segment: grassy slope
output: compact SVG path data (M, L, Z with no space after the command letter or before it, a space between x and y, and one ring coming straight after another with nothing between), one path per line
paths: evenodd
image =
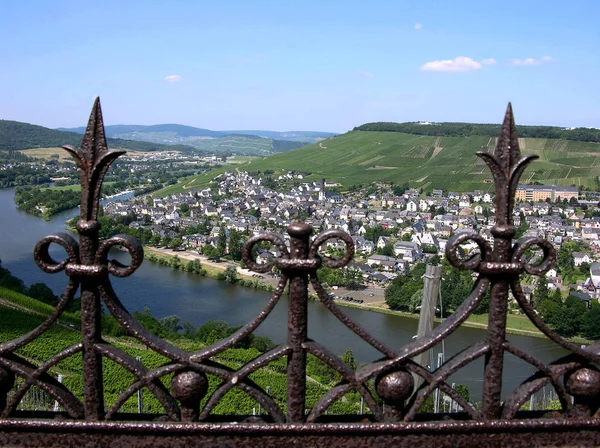
M58 155L61 162L64 161L68 161L73 162L73 157L65 150L59 147L51 147L47 148L37 148L21 150L18 151L29 157L32 157L38 159L50 159L52 155Z
M251 171L271 169L278 171L294 170L311 173L307 180L319 180L324 176L327 180L336 181L347 187L379 181L392 181L398 184L407 182L413 187L428 189L437 188L453 191L467 191L475 189L490 191L493 187L488 169L474 154L478 151L493 151L497 139L477 136L469 137L434 137L388 132L373 132L354 131L306 147L239 165L238 169ZM600 174L600 144L572 141L544 139L520 139L522 153L541 156L525 172L522 178L524 182L538 181L545 184L578 185L595 188L595 180ZM182 191L185 184L188 188L200 188L206 186L211 178L225 170L221 169L206 174L170 187L164 193Z
M0 288L0 343L15 339L40 325L46 316L53 312L53 307L4 288ZM71 325L53 325L40 336L17 351L18 355L33 363L38 365L70 346L81 341L81 332L72 328L80 325L79 317L70 313L64 313L61 318L61 323ZM270 386L272 396L283 410L285 409L286 395L286 387L285 360L280 359L270 363L267 367L250 375L250 378L263 388ZM103 363L105 405L110 406L125 389L135 381L133 375L120 366L104 357ZM78 398L83 399L82 371L82 354L76 354L59 362L50 372L54 376L59 374L63 375L63 382ZM110 337L108 342L133 356L140 356L143 363L149 370L169 362L166 358L147 348L131 337ZM213 411L214 414L251 414L258 404L241 390L234 389L226 394ZM261 354L256 349L240 349L232 348L215 356L216 360L232 369L238 369ZM322 384L310 376L307 385L307 406L312 407L331 386ZM347 395L352 402L340 401L334 404L331 409L332 413L356 413L359 408L360 398L353 392ZM205 346L201 342L181 338L170 342L188 351L197 351ZM147 389L144 389L144 404L149 412L163 412L163 408ZM217 378L208 374L209 392L202 401L203 405L222 382ZM137 412L137 406L135 393L120 409L125 412ZM172 375L167 375L160 380L169 388ZM17 384L21 383L22 379L17 379ZM53 405L50 399L50 410ZM28 403L29 409L33 405Z

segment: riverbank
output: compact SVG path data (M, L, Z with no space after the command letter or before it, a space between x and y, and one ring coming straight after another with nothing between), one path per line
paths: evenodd
M146 259L151 255L159 257L164 257L170 260L176 255L183 261L199 260L209 277L216 278L219 273L223 273L228 266L235 266L239 275L244 279L258 281L252 286L256 289L271 291L276 287L279 280L268 273L263 275L240 267L236 262L224 260L218 263L210 260L206 257L193 252L183 251L174 251L170 249L144 246ZM419 314L390 310L385 303L383 288L370 287L363 290L351 290L341 287L335 291L336 296L342 297L349 296L355 299L363 300L363 303L350 302L342 300L336 300L336 305L418 320ZM526 316L514 315L507 315L507 333L512 334L547 339L545 335L537 329L534 325ZM487 329L488 314L472 315L461 326L479 329ZM587 344L591 342L581 338L572 338L571 342L582 344ZM436 317L435 322L439 324L443 320ZM312 295L316 294L311 287Z

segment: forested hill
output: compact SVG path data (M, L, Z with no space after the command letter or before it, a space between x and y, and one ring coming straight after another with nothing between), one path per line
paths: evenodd
M363 131L396 132L428 136L451 137L483 136L488 137L497 137L500 132L500 124L450 123L432 123L410 122L403 123L385 122L374 122L355 127L354 130ZM518 136L524 138L541 138L558 139L591 142L600 142L600 129L594 128L565 128L550 126L517 126Z
M0 150L19 150L40 147L56 147L64 145L72 145L77 147L81 144L82 138L81 133L61 131L21 122L6 120L0 120ZM109 147L146 151L169 150L192 151L198 152L198 150L187 145L168 145L139 141L109 138L107 140Z

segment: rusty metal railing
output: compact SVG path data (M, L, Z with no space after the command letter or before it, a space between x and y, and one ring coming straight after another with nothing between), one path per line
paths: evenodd
M496 189L496 219L491 231L494 238L493 247L475 231L457 233L448 241L446 255L452 266L479 274L472 291L455 312L429 334L402 347L390 347L351 320L324 291L316 274L322 264L334 269L346 266L354 257L354 243L347 233L336 230L325 231L311 240L312 226L296 221L287 228L290 238L289 250L280 236L269 234L250 238L243 251L243 261L253 271L266 273L276 265L282 273L277 288L258 316L231 336L201 350L191 353L155 336L130 315L111 288L110 275L124 278L134 273L144 259L141 243L128 235L99 240L98 210L102 181L111 163L125 152L107 149L100 104L96 99L80 149L64 147L75 159L81 179L82 195L77 241L64 232L45 237L34 247L35 262L47 273L65 272L70 280L53 314L36 329L16 339L0 343L0 444L108 446L112 444L187 446L212 442L236 445L278 445L285 443L370 445L392 442L400 445L429 444L447 445L520 444L600 444L600 371L600 343L583 349L559 336L541 320L526 299L519 281L520 274L543 275L557 258L552 244L541 238L525 238L514 243L515 230L511 218L518 179L535 156L521 157L510 104L507 110L495 154L477 153L491 169ZM326 308L354 333L383 354L381 359L354 370L318 342L307 338L307 304L310 284ZM288 340L234 371L214 358L255 331L266 319L289 284ZM36 366L15 353L47 331L67 308L77 291L81 291L81 341ZM472 314L489 289L491 295L487 336L431 371L411 360L449 336ZM547 365L506 340L507 305L510 290L522 311L543 334L570 354ZM170 360L164 365L151 369L101 336L102 304L131 337ZM334 369L343 380L324 394L310 411L305 410L307 354L313 355ZM484 358L482 406L478 409L469 403L446 382L455 371L480 358ZM278 358L287 358L287 398L285 411L248 376ZM226 393L237 387L261 404L267 415L216 417L211 413ZM104 401L102 364L105 357L133 374L136 380L107 408ZM536 367L538 371L501 401L503 364L506 352ZM82 352L83 401L49 373L60 361ZM164 407L163 416L119 413L125 401L145 386ZM63 408L61 413L17 411L18 406L31 386L47 391ZM339 416L325 415L328 408L350 391L358 391L372 414ZM419 408L438 387L460 405L462 412L451 414L420 414ZM547 384L555 389L562 411L519 411L531 396ZM282 256L263 266L252 260L253 247L262 242L270 242L280 249ZM331 238L339 238L347 245L343 259L320 258L318 248ZM110 247L123 246L132 257L129 267L108 259ZM459 245L470 240L479 246L479 254L466 260L459 257ZM523 260L526 249L541 248L544 260L534 267ZM64 247L68 258L57 263L48 254L51 243ZM220 387L200 406L208 391L207 374L221 379ZM170 391L160 380L173 374ZM376 395L366 384L374 378ZM22 381L11 395L16 376ZM413 376L423 378L416 389Z

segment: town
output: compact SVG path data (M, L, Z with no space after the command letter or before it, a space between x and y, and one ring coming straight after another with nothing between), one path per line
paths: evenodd
M495 199L493 193L478 191L459 193L434 190L429 194L403 186L384 184L352 189L343 194L337 192L335 182L305 182L303 173L289 172L274 177L272 173L251 173L239 171L228 171L213 180L210 187L200 190L190 190L160 198L148 196L124 202L111 202L104 207L104 214L127 223L134 234L149 243L179 252L201 253L212 259L228 258L235 261L240 261L243 242L251 236L271 231L286 236L284 229L292 219L302 219L318 230L341 229L349 233L354 241L356 253L354 263L332 281L326 282L332 286L368 287L373 297L365 302L381 301L382 292L396 277L409 273L418 265L435 256L443 260L446 243L451 233L473 228L492 244L493 238L489 229L494 225ZM546 238L553 243L559 255L557 265L547 273L545 281L548 292L561 291L584 302L587 309L600 294L600 264L594 263L600 250L600 211L596 192L581 192L575 187L524 185L518 188L513 218L518 238L532 236ZM326 243L323 255L337 257L344 251L344 244L340 239ZM277 248L265 248L256 254L256 262L263 263L279 255ZM531 301L536 285L535 278L525 278L524 292ZM466 256L478 249L475 243L463 245Z

